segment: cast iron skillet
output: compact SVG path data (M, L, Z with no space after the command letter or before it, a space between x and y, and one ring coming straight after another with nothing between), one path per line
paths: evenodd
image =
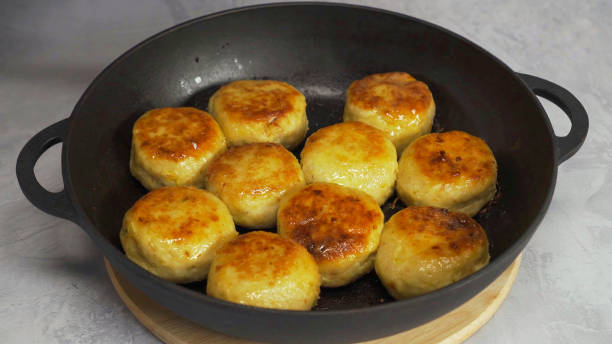
M479 292L503 272L526 245L547 209L555 185L557 166L576 152L585 138L588 127L587 114L577 99L561 87L536 77L517 73L478 46L447 30L411 17L381 10L348 5L294 3L258 6L227 11L199 18L171 28L141 43L117 59L97 77L80 99L71 116L42 130L25 145L17 160L17 175L24 194L35 206L48 213L77 223L85 230L115 268L132 283L160 304L185 317L212 329L253 340L279 342L341 342L362 341L389 335L418 326L457 307ZM235 79L269 78L289 81L307 96L310 132L341 120L345 91L351 82L368 74L389 71L407 71L430 86L437 105L437 130L460 129L484 138L491 147L499 163L499 193L496 201L476 218L486 230L490 239L492 260L487 267L465 279L434 292L405 301L392 302L373 273L346 288L324 290L318 308L309 312L270 310L238 305L210 298L203 293L204 284L176 285L157 278L135 265L123 255L118 238L123 213L146 191L129 175L128 164L132 125L139 115L153 107L188 105L206 109L208 97L221 85ZM62 163L64 191L51 194L39 185L33 173L35 162L44 151L58 142L63 142ZM571 120L572 128L566 137L555 136L548 119L535 95L541 96L560 106ZM386 204L384 208L387 215L399 209Z

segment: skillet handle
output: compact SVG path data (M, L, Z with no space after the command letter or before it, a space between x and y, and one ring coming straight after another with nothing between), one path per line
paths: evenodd
M589 124L587 112L577 98L566 89L558 85L544 79L527 74L517 73L519 76L536 95L545 98L561 108L569 118L572 126L569 133L565 136L561 137L555 135L555 150L558 165L562 163L576 153L582 145L587 135Z
M16 167L16 173L19 184L22 191L28 200L35 206L46 213L72 221L77 223L77 214L72 204L65 191L55 192L50 192L43 188L37 180L34 171L35 164L43 153L52 146L65 140L66 134L71 119L67 118L47 127L32 137L24 146L18 156Z

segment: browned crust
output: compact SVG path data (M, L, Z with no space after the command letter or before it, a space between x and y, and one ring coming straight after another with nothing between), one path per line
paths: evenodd
M294 239L308 250L313 256L317 262L342 258L350 255L362 253L367 246L371 233L382 224L383 214L375 201L365 194L349 188L333 184L320 183L310 185L290 196L290 198L279 211L278 220L283 229L282 234Z
M213 95L214 99L214 109L215 113L222 111L230 118L238 121L253 122L264 122L272 124L279 119L287 116L295 110L295 103L297 98L303 96L300 92L290 85L284 82L269 80L240 80L223 86Z
M436 243L429 247L421 247L421 255L432 257L450 257L459 256L464 252L468 252L480 247L488 247L488 240L485 232L478 222L465 214L435 207L409 207L397 213L391 219L399 235L407 237L414 246L424 245L431 238L441 239L441 243Z
M430 107L434 98L426 84L413 78L410 74L402 72L390 72L370 75L360 80L354 81L350 86L347 92L347 101L353 105L366 110L374 110L392 119L396 119L407 116L411 118L424 111ZM376 90L384 90L385 95L381 96Z
M301 181L300 167L292 153L279 144L273 143L252 143L230 148L211 163L206 172L208 183L215 185L219 189L226 189L254 196L264 194L284 192L288 188ZM269 170L271 160L280 162L281 169ZM254 177L262 170L268 170L266 178Z
M362 122L353 121L334 124L320 129L307 138L305 145L300 155L304 157L314 151L325 150L329 147L345 147L341 154L337 154L335 158L340 161L350 161L355 159L355 156L367 156L369 159L381 157L386 157L388 153L386 149L388 140L387 136L380 130Z
M211 201L210 197L205 191L192 187L181 187L173 186L156 189L148 193L136 202L130 210L126 213L125 220L132 222L133 226L140 230L149 231L161 240L165 240L171 243L177 243L187 240L195 242L206 239L208 235L205 229L211 224L220 220L216 213L218 210L216 202Z
M216 149L223 141L223 135L219 126L209 114L201 110L189 107L180 108L162 108L150 110L137 120L133 129L133 142L141 152L152 159L161 159L179 161L188 158L197 158Z
M277 234L261 231L254 231L239 236L225 245L216 253L217 257L215 260L222 263L215 265L216 272L228 267L232 267L236 272L240 276L251 279L255 276L264 275L268 278L279 278L290 273L292 269L299 260L311 258L302 246L288 238L284 238Z
M497 166L496 161L488 145L481 139L461 131L451 131L442 133L435 133L423 136L411 144L410 149L413 154L413 158L422 173L430 179L446 183L451 183L461 178L468 180L477 181L482 179L495 178L497 173Z

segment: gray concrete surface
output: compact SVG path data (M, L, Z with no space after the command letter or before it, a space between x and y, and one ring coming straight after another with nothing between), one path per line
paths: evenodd
M136 43L161 30L188 19L215 11L264 1L209 1L145 0L33 1L1 1L0 6L0 343L149 343L157 340L134 319L118 298L105 274L101 255L77 225L44 214L29 204L19 190L14 173L17 153L29 137L46 126L69 115L78 98L95 76L117 56ZM469 38L503 60L516 71L530 73L556 82L572 91L583 103L590 115L591 129L585 144L579 153L560 167L556 190L550 209L524 253L523 263L514 287L499 312L466 343L612 343L612 138L612 3L608 1L458 1L414 1L351 1L405 13L440 25ZM54 146L38 163L36 172L43 185L54 191L62 190L59 156L60 146ZM568 132L569 122L559 109L544 101L557 133Z

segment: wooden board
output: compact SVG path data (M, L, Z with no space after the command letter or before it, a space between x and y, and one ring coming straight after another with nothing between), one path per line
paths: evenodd
M498 309L509 292L519 269L521 257L520 254L513 264L496 280L484 290L459 308L435 320L414 329L388 337L366 342L370 344L412 343L417 344L433 343L448 344L461 343L473 334L487 322ZM195 343L214 344L248 344L253 342L228 336L202 327L177 315L154 302L132 285L115 271L106 260L106 269L117 292L128 308L141 323L163 342L170 344L191 344Z

